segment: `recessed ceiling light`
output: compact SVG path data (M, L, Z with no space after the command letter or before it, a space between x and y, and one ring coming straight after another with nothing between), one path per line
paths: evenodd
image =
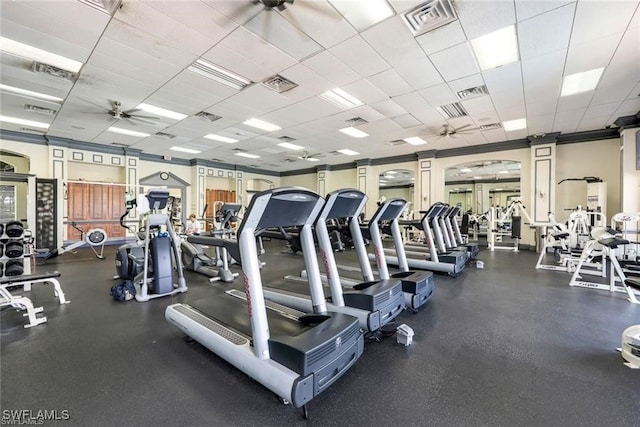
M470 40L481 70L487 70L518 61L519 58L518 45L515 26L512 25L477 38Z
M204 138L221 142L228 143L234 143L239 141L236 139L231 138L214 134L209 134L204 136Z
M517 119L503 122L503 126L506 132L507 131L512 131L524 129L527 127L525 118L521 118L523 119Z
M244 152L236 152L235 155L248 158L255 159L260 158L260 156Z
M47 129L49 128L49 124L46 123L29 120L6 116L0 115L0 122L12 123L21 125Z
M122 134L125 135L141 137L147 137L151 135L149 134L130 130L116 127L112 126L107 129L107 131L114 133Z
M187 69L191 71L218 82L238 90L240 90L252 83L250 80L243 77L216 65L200 59L198 59Z
M7 92L13 94L30 98L32 98L59 103L63 103L63 98L61 98L23 89L11 86L0 84L0 91Z
M351 155L349 156L358 155L361 154L357 152L349 149L339 149L341 150L336 150L340 153L346 155Z
M175 151L187 153L192 154L197 154L201 153L201 151L193 149L182 147L176 146L172 146L174 147L170 147L170 150Z
M604 67L570 75L564 77L561 93L561 96L567 96L590 91L595 89L604 70Z
M464 173L468 173L472 172L472 169L468 168L462 168L461 167L460 172Z
M363 138L369 136L368 134L353 127L349 127L345 128L339 129L339 131L345 134L355 138Z
M321 160L319 158L311 157L307 157L306 159L307 161L316 162Z
M294 144L286 142L284 142L276 144L281 147L293 150L302 150L304 147Z
M149 104L141 103L136 108L143 111L165 117L177 120L182 120L189 116L187 115L158 107Z
M249 126L250 126L270 132L281 129L280 127L274 124L269 123L255 118L252 118L242 123Z
M351 108L363 105L361 101L352 96L346 92L338 88L330 90L320 95L320 97L333 103L341 107Z
M424 145L428 142L419 137L409 137L411 138L406 138L403 140L412 145Z
M497 172L500 174L509 174L509 171L507 170L502 170Z
M347 20L357 31L362 31L389 17L394 15L394 11L386 0L328 0Z
M0 36L0 49L5 52L45 63L75 73L79 71L83 64L82 62L77 61L25 44Z
M474 176L473 179L482 179L482 176Z

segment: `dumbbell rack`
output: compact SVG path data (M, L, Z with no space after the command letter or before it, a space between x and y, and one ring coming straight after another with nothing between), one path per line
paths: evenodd
M30 273L29 254L29 248L26 239L28 237L21 222L17 221L11 221L6 223L0 223L0 277L18 276Z

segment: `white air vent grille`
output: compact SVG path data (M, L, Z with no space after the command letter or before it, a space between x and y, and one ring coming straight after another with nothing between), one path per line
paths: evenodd
M199 112L194 116L204 118L210 121L210 122L214 122L222 118L223 117L202 111L200 112Z
M456 14L450 0L429 0L421 4L406 12L402 16L404 21L408 25L414 36L420 35L457 20Z
M276 75L262 82L263 85L270 89L279 93L282 93L292 89L299 85L279 75Z
M277 139L282 141L285 142L289 142L297 140L295 138L284 135L285 136L278 137Z
M344 121L351 126L355 126L357 125L369 123L366 120L360 117L355 117Z
M48 115L55 115L57 112L57 110L49 109L50 108L38 107L40 106L26 104L24 108L27 111L43 114Z
M456 103L442 105L435 108L446 118L454 118L466 116L468 115L465 109L460 103L456 102Z
M500 123L490 123L492 124L482 125L478 128L482 131L498 129L502 127Z
M176 137L176 135L171 134L163 132L157 132L155 135L159 137L161 137L167 139L172 139Z
M386 145L393 146L397 146L405 144L407 144L407 142L401 139L399 140L394 140L387 143L386 144Z
M75 82L77 76L75 73L62 69L58 68L54 66L38 62L33 62L31 69L32 72L47 74L52 76L70 81Z
M458 98L462 100L476 97L486 95L488 94L488 91L485 85L480 86L466 89L458 92L457 93Z
M109 15L112 16L119 7L121 3L121 0L77 0L81 3L85 4Z

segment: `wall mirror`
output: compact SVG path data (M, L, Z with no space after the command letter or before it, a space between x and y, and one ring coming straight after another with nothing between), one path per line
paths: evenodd
M407 210L410 212L414 210L414 206L413 202L415 179L413 170L401 169L391 169L379 174L378 182L379 186L379 202L393 198L403 198L408 202L408 206Z
M511 201L520 196L520 181L521 165L519 161L501 160L484 160L455 165L445 170L445 193L448 198L447 203L461 206L463 212L470 212L476 214L486 213L490 207L507 207Z

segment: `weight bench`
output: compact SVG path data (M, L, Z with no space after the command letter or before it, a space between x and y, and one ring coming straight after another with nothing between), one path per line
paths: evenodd
M35 316L43 311L43 307L35 307L30 299L25 296L12 295L9 288L22 287L24 291L30 291L33 283L51 283L54 287L54 294L59 300L60 304L66 304L70 302L66 299L59 282L57 278L61 276L60 272L55 271L46 273L5 277L0 278L0 306L11 306L19 310L27 310L26 316L29 318L29 324L25 325L26 328L38 325L47 321L46 317L39 317Z

